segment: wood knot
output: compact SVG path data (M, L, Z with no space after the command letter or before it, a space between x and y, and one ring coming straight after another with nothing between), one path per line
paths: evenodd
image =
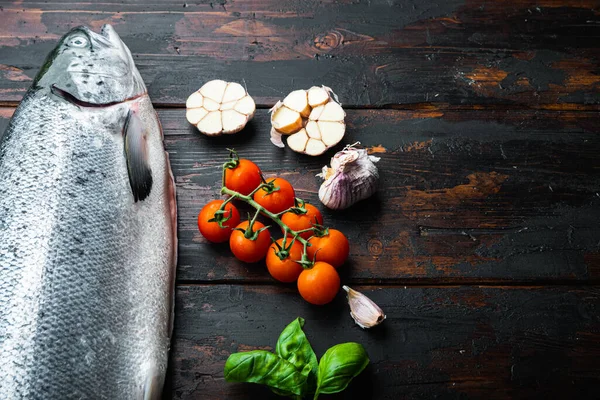
M340 31L333 30L326 33L320 34L314 39L314 47L323 52L328 52L340 46L343 42L344 37Z
M381 241L377 239L370 239L368 242L368 250L370 255L375 256L380 256L383 252L383 245Z

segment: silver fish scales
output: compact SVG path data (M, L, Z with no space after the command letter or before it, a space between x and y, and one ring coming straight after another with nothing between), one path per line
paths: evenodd
M175 191L168 158L163 147L161 127L129 51L112 28L106 25L99 35L84 27L74 28L61 39L16 111L0 143L0 399L116 399L159 398L167 364L172 321L177 240Z

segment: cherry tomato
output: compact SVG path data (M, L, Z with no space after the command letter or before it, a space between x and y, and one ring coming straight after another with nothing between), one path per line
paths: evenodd
M276 280L287 283L296 281L303 270L302 266L298 263L296 261L301 259L303 251L303 246L295 240L288 252L289 251L288 257L281 260L277 253L278 249L275 243L271 244L266 256L266 265L271 276ZM283 247L283 239L279 239L275 242L280 246ZM286 247L289 247L290 240L289 237L286 241Z
M322 305L329 303L334 299L340 287L340 278L335 268L329 264L324 262L316 262L311 269L303 270L298 279L297 283L299 292L304 299L311 304Z
M198 227L203 236L208 240L215 243L220 243L228 240L234 227L238 225L240 221L240 215L237 209L233 204L229 203L225 206L224 218L230 217L227 221L223 222L224 229L220 227L217 222L209 222L209 220L215 217L214 213L218 210L224 201L222 200L213 200L204 206L198 215L197 221Z
M279 213L295 205L295 192L291 184L286 180L282 178L275 178L267 181L269 182L273 182L276 189L279 189L269 193L266 188L262 188L255 193L253 197L255 201L269 211L275 214Z
M268 250L271 240L269 231L265 229L259 233L255 240L247 239L242 231L235 230L233 231L230 238L230 247L235 257L242 261L249 263L257 262L264 258ZM261 222L256 221L253 225L253 231L255 232L265 227ZM249 221L244 221L236 227L244 230L248 229Z
M346 260L349 254L349 244L348 240L343 233L335 229L329 229L329 233L322 237L313 236L308 242L312 245L307 248L307 255L312 260L316 254L316 260L326 262L337 268L341 266Z
M322 226L323 222L323 218L319 210L313 205L307 203L303 207L307 210L306 214L296 214L292 212L288 212L282 215L281 220L285 224L291 229L295 231L305 230L312 227L316 223ZM300 234L301 238L307 239L314 234L311 230Z
M245 159L240 159L238 165L234 168L225 168L225 185L228 189L236 191L244 195L248 195L262 183L261 174L261 170L256 164L249 160Z

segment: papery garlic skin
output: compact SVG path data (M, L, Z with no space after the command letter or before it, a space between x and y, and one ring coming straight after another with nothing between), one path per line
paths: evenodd
M346 209L355 203L369 197L376 192L379 175L378 170L374 163L379 161L380 157L369 156L366 149L356 149L352 145L337 153L331 159L331 168L323 167L322 173L317 175L325 179L319 190L319 198L324 205L331 209L336 210Z
M357 325L364 329L370 328L378 325L386 319L386 316L381 309L381 308L365 295L344 285L343 288L348 294L348 301L351 311L350 315L354 320Z
M280 148L284 148L285 146L282 140L282 134L278 132L273 128L271 128L270 135L270 137L271 143Z

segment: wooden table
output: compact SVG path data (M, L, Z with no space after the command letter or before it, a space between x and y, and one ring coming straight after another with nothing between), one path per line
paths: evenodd
M349 340L363 343L372 363L339 399L459 398L600 398L600 30L600 3L586 0L437 1L395 0L350 1L210 0L186 2L182 0L76 2L58 1L2 1L0 8L0 133L56 40L73 25L86 24L97 30L104 23L112 23L132 52L161 118L177 184L179 212L179 259L175 333L165 397L176 399L275 399L263 386L225 383L222 368L229 353L257 348L272 349L282 328L299 315L306 319L305 330L319 357L329 346ZM353 324L342 292L330 306L314 307L302 301L294 287L274 283L262 262L251 266L235 261L226 245L210 245L197 231L196 214L208 200L219 197L220 169L230 146L259 164L267 176L280 175L293 182L300 196L318 205L318 172L334 152L313 159L270 145L268 109L291 90L324 84L335 89L346 109L348 128L344 143L359 141L380 157L381 186L377 195L344 212L323 211L327 223L347 233L351 243L351 259L341 270L343 282L369 294L388 314L380 328L365 332ZM219 138L202 137L185 121L184 100L207 80L217 78L243 82L259 106L254 120L238 135Z

